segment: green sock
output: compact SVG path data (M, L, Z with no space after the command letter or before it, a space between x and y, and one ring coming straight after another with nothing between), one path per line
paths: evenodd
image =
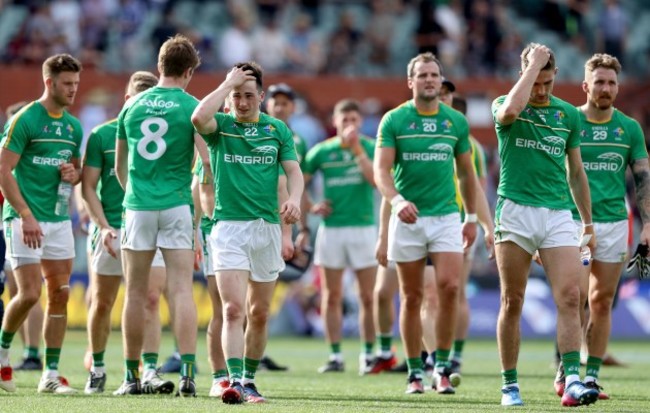
M517 375L517 371L516 369L512 369L510 370L506 370L501 372L502 378L502 382L504 387L510 385L519 383L518 382Z
M48 370L58 370L58 365L60 358L61 352L61 348L49 348L45 347L45 365Z
M332 354L340 354L341 352L341 344L340 342L338 343L331 343L330 345L330 349Z
M11 333L4 330L0 330L0 346L4 349L9 349L15 335L15 332Z
M259 365L260 361L261 360L244 357L243 362L244 369L243 370L243 376L245 379L254 380L257 368Z
M561 355L562 363L564 367L565 374L566 376L573 375L579 375L580 361L580 354L577 350L572 352L565 353Z
M465 340L455 340L453 344L453 350L452 359L458 361L462 360L462 354L465 342Z
M407 358L406 363L407 361L408 373L410 377L412 375L422 379L423 373L423 369L422 367L423 365L421 357L417 357L411 358Z
M240 358L231 358L226 360L227 367L230 378L233 381L239 381L242 379L243 371L243 360Z
M592 377L595 379L599 378L598 377L600 368L603 362L601 358L596 357L592 356L588 356L586 372L586 376L588 376Z
M93 362L93 366L96 367L105 367L104 358L105 351L100 351L102 352L92 353Z
M392 350L392 334L385 335L381 333L378 337L378 343L381 351L384 352L391 352Z
M39 353L39 348L37 347L25 347L24 352L24 358L31 358L33 359L40 358Z
M181 370L180 375L183 377L187 377L194 378L195 374L195 354L182 354L181 357Z
M435 354L436 352L436 357L435 368L441 368L450 367L450 363L449 359L451 351L450 349L436 349Z
M229 377L228 376L228 372L227 369L220 369L213 372L212 377L213 375L213 380L218 380Z
M139 379L139 359L134 359L136 360L125 360L125 381L131 381L131 382L137 379Z
M363 352L367 355L371 355L373 352L374 342L366 342L364 343L363 344Z
M141 357L142 359L143 364L143 368L146 370L154 370L157 368L158 354L159 353L143 353Z

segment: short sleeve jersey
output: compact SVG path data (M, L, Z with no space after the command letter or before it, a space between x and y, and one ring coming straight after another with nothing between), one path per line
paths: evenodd
M610 121L599 123L588 120L584 113L580 112L580 124L581 150L583 165L589 181L592 204L592 216L594 222L615 222L627 219L627 210L625 205L626 185L626 174L627 166L640 159L647 159L648 155L642 130L638 122L615 109ZM574 205L572 213L575 219L580 219L577 209Z
M293 133L293 139L297 157L297 158L302 170L304 163L307 152L306 142L297 134ZM280 175L286 175L282 167L279 168Z
M117 123L117 119L114 119L94 128L89 136L84 157L84 165L90 167L97 168L101 170L97 189L98 197L101 202L104 214L110 226L114 228L120 228L122 223L122 206L124 195L124 191L116 177L115 168L115 154Z
M444 104L439 105L438 112L432 114L420 113L411 100L386 113L380 123L377 142L377 148L395 148L394 177L396 190L407 200L415 204L421 216L440 216L460 211L456 202L456 186L454 177L455 157L470 150L469 135L469 125L463 114Z
M566 161L567 149L580 147L580 128L577 108L560 99L551 95L548 105L527 105L513 124L505 125L498 123L496 114L507 96L501 96L492 103L492 110L498 142L498 148L501 161L499 185L497 191L498 195L522 205L555 209L570 209L573 203L567 179Z
M162 210L184 205L192 205L191 193L192 165L194 153L194 135L195 131L190 119L191 115L198 103L195 98L179 88L154 87L131 98L125 105L118 117L117 139L126 139L128 146L128 181L125 193L124 207L133 210Z
M208 182L204 173L203 163L202 163L200 158L197 158L193 170L193 174L197 176L201 184L207 184ZM207 235L211 232L213 224L212 219L204 212L201 218L200 227L203 234Z
M373 187L365 178L350 148L342 148L340 137L333 137L316 145L307 153L303 168L304 173L312 175L318 171L322 172L324 180L324 198L330 202L332 213L323 219L323 225L330 227L365 226L374 225L374 206ZM374 156L374 141L362 136L359 141L363 149L371 160Z
M260 113L257 122L241 122L232 114L216 113L215 117L217 124L216 132L203 135L210 151L211 166L215 182L215 209L213 217L215 221L223 220L248 221L262 218L268 223L280 224L277 190L280 162L290 160L297 161L292 132L283 122L264 113Z
M59 165L80 157L80 148L83 134L80 122L66 111L59 115L51 115L40 102L34 101L23 108L11 118L5 127L1 144L3 149L9 150L21 156L12 173L16 180L22 196L38 222L59 222L69 220L69 215L56 215L57 189L61 179ZM20 216L7 201L3 213L3 220L9 220Z

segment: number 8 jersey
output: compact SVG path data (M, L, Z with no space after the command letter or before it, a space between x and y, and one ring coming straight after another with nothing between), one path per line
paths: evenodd
M192 176L192 161L194 153L194 128L190 119L192 113L198 104L198 100L179 88L168 88L156 86L139 94L127 101L118 118L117 139L126 139L128 147L128 179L123 206L131 210L162 210L192 203L190 187Z

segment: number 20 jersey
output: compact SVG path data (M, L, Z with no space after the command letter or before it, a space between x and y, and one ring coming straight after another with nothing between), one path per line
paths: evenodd
M128 179L123 206L132 210L162 210L192 203L191 195L192 163L194 152L194 128L190 120L191 115L198 103L197 99L179 88L154 87L128 100L118 118L117 139L126 139L128 146Z

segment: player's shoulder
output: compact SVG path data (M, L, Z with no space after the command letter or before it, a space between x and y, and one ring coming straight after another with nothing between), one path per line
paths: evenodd
M505 100L507 97L507 95L503 95L499 96L493 100L492 105L493 107L497 107L503 104Z
M630 116L615 108L613 112L613 116L612 119L620 123L623 127L632 128L640 128L640 124L637 120Z
M552 95L551 94L549 106L561 110L567 114L574 116L577 118L579 115L580 110L572 104L562 99Z
M9 118L8 123L12 124L23 123L29 124L33 121L34 117L39 116L43 113L44 109L37 101L32 101L24 106L19 110L15 114Z
M414 113L414 106L412 100L408 100L400 104L394 108L386 112L385 117L390 117L410 115L410 114Z
M112 134L114 138L116 132L117 126L117 118L113 118L102 123L94 127L91 131L91 136L94 135L103 136L108 134Z
M262 112L259 118L259 124L268 132L272 132L276 131L283 134L289 134L293 139L293 133L286 124L286 123L281 120L270 115Z

